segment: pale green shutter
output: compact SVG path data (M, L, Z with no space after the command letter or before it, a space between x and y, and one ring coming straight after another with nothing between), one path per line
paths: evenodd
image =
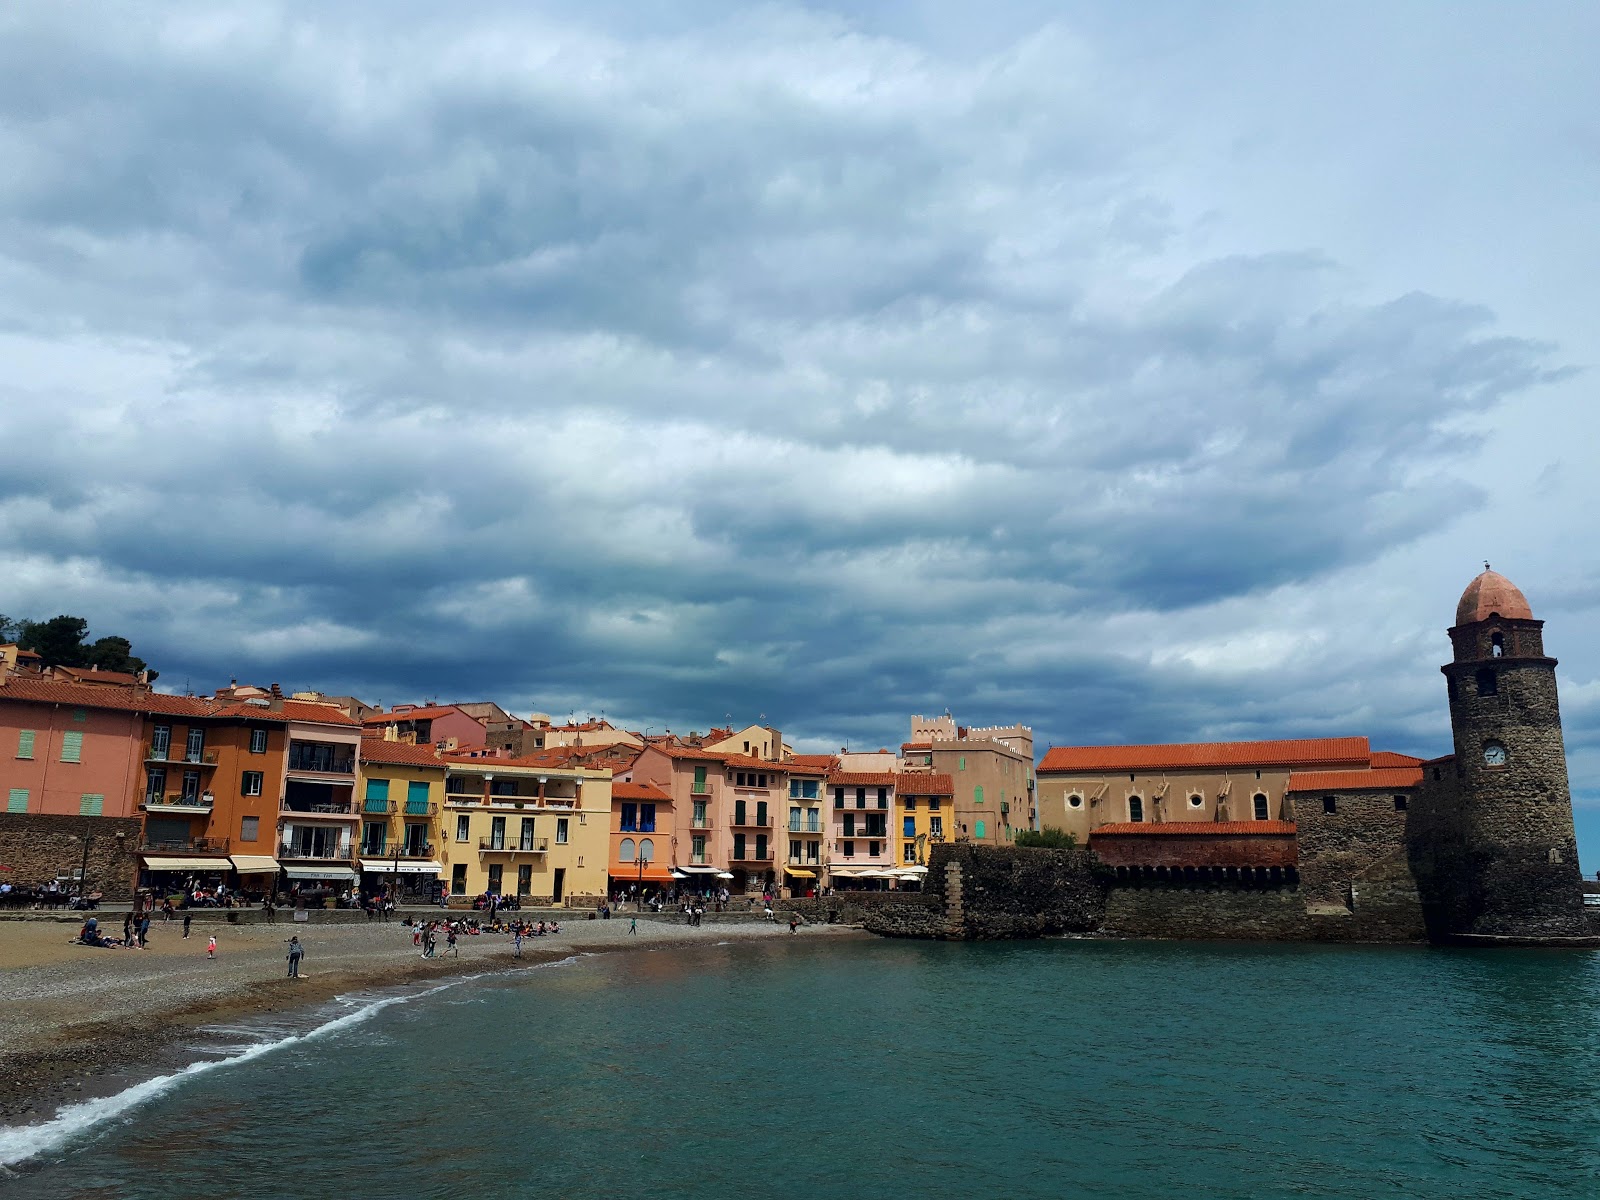
M368 779L365 799L375 801L387 801L389 797L389 779Z
M68 731L63 733L60 762L69 763L81 763L81 756L83 736L82 731Z
M21 759L30 759L34 758L35 730L20 730L17 757Z
M29 790L24 788L13 788L9 790L7 813L26 813L28 810Z
M99 816L103 815L104 796L97 794L82 794L80 798L80 815L93 816Z

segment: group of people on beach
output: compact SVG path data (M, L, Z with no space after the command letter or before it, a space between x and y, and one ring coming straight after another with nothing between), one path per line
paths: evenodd
M504 922L497 918L489 922L438 919L425 921L403 922L411 928L414 947L418 947L421 957L432 958L452 954L459 958L459 938L495 934L512 935L516 956L520 958L523 939L527 937L540 937L562 933L559 922L554 920ZM438 942L441 935L445 943L444 951L439 951Z

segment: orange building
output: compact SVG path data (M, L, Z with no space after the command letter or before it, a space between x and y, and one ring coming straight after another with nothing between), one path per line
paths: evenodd
M610 889L613 895L632 886L648 891L670 884L673 879L671 855L676 833L675 812L672 795L653 784L614 781L612 787L611 849L608 870Z

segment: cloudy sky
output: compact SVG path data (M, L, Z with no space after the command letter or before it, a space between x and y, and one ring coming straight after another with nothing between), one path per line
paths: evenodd
M1600 9L1591 4L1212 5L656 3L61 6L40 1L0 8L0 506L0 612L87 615L96 633L124 632L171 686L208 690L231 677L357 694L371 702L468 699L682 730L766 718L804 749L898 743L911 713L950 710L971 724L1024 720L1054 743L1368 733L1377 745L1431 755L1449 748L1441 676L1455 599L1486 557L1525 588L1557 657L1588 868L1600 866L1600 573L1595 554L1594 281L1600 274Z

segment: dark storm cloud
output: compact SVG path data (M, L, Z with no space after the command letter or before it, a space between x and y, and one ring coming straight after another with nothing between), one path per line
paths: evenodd
M1232 604L1364 564L1472 509L1481 494L1453 463L1474 442L1470 421L1554 374L1548 348L1498 333L1489 310L1419 293L1371 301L1313 251L1186 258L1172 250L1182 223L1139 163L1146 148L1067 33L1045 29L980 62L957 62L817 16L777 9L634 39L507 9L396 21L242 8L118 9L95 27L43 8L12 11L0 53L0 128L14 172L0 190L0 330L15 368L0 386L13 453L0 466L0 551L13 581L5 611L69 609L130 634L170 681L267 678L385 700L490 696L522 709L598 711L657 728L766 717L804 739L894 743L907 713L951 706L973 721L1031 719L1054 740L1421 728L1423 692L1379 704L1310 681L1418 664L1414 644L1338 661ZM1268 625L1230 661L1198 646L1217 619Z

